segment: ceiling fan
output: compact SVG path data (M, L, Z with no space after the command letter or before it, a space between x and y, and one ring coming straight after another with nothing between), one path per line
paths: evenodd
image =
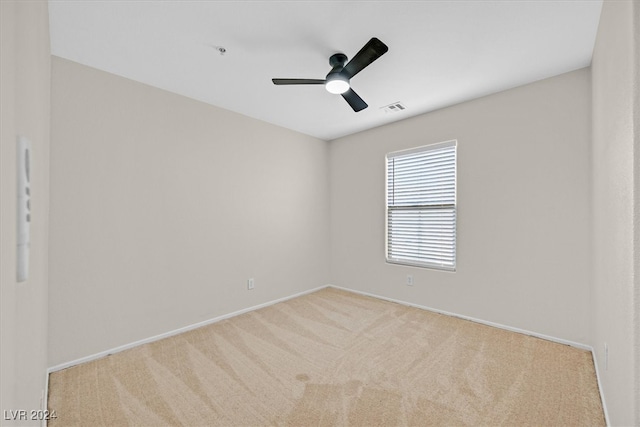
M336 53L330 57L329 62L332 67L331 71L327 75L325 79L294 79L274 78L272 80L275 85L317 85L321 84L325 85L326 90L334 94L341 94L342 96L356 113L368 107L365 101L352 90L350 86L350 79L372 63L389 50L388 47L376 37L370 39L358 53L347 63L347 56L341 53Z

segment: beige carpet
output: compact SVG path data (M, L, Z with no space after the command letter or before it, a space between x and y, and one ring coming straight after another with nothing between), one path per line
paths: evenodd
M480 425L495 426L592 426L605 424L590 352L511 332L347 292L329 288L186 333L51 374L48 406L59 416L49 426L159 426L170 425L195 426L235 425L248 426L275 425L308 426Z

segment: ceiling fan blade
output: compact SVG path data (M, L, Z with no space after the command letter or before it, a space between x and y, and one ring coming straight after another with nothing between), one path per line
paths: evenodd
M348 79L350 79L381 56L388 51L388 47L378 39L374 37L368 41L365 45L344 67L341 73L344 76Z
M276 85L300 85L321 84L325 84L325 79L289 79L275 78L271 81Z
M368 107L367 103L361 98L351 89L349 89L341 95L349 104L356 113Z

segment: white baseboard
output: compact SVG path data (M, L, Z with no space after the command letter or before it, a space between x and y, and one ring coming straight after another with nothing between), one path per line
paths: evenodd
M326 288L328 286L325 285L288 296L229 313L167 332L133 342L84 357L50 367L47 371L47 388L49 374L58 371L95 360L129 349L145 344L153 342L208 325L233 317L252 311L266 307Z
M338 289L388 301L404 305L421 309L432 312L467 320L477 323L531 336L589 351L591 352L595 369L597 383L603 409L606 425L610 426L609 417L601 382L596 355L593 347L588 345L529 331L501 324L454 313L404 301L386 297L366 292L333 285L328 286Z
M610 421L603 390L601 383L601 379L598 365L597 358L595 350L591 347L591 351L593 359L598 387L604 414L606 426L611 426Z
M42 406L44 407L40 408L47 413L48 407L48 403L49 381L49 370L47 370L46 373L44 393L42 401ZM41 427L47 427L48 423L48 421L45 416L43 419L41 423Z
M571 341L530 331L497 323L476 318L433 308L409 302L386 297L362 291L332 285L328 285L331 287L342 290L376 298L436 313L458 318L465 320L510 331L532 336L538 338L574 347L585 350L592 351L592 347L584 344Z
M599 372L595 351L591 346L526 330L442 310L362 291L351 289L329 284L305 291L226 314L210 319L137 341L54 366L48 369L45 387L44 403L46 408L48 398L49 374L64 369L94 360L148 343L156 341L208 325L252 311L266 307L329 287L404 305L428 311L471 321L477 323L531 336L589 351L591 352L595 369L597 382L601 399L606 425L610 425L609 418Z

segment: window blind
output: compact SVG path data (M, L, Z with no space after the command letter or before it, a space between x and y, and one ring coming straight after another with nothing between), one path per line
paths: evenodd
M387 154L387 246L387 262L455 270L456 258L456 140L448 142Z

